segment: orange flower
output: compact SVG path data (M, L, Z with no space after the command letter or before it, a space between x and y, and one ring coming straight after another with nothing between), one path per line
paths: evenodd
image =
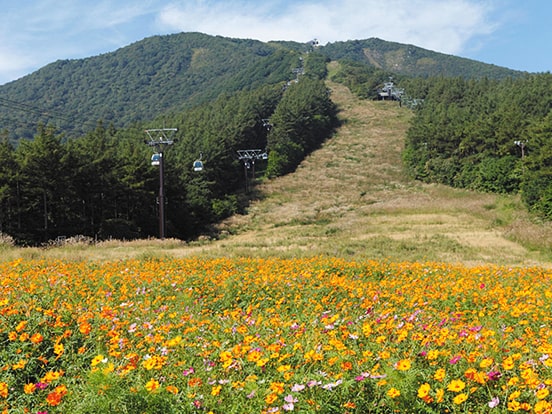
M63 385L59 385L61 386L56 387L46 398L47 403L52 406L56 406L60 404L62 399L67 393L67 388Z
M274 392L274 393L281 394L284 392L284 383L280 382L272 382L270 385L270 390Z
M278 398L278 394L274 393L271 393L267 395L265 399L265 402L269 405L273 404Z
M39 333L33 333L35 334L31 335L30 340L33 344L38 344L42 342L43 340L43 336Z
M4 382L0 382L0 397L5 398L9 397L8 396L8 384Z
M176 386L171 385L167 385L169 386L166 386L166 391L170 393L175 395L178 394L179 390Z
M91 324L87 321L83 321L79 326L79 330L81 334L86 335L88 335L91 331Z
M341 369L344 371L350 371L353 367L352 363L350 361L346 361L341 364Z
M62 399L62 396L58 393L54 391L54 392L49 393L46 398L47 403L51 406L56 406L60 404Z
M15 331L19 333L20 332L24 330L28 323L27 321L22 321L18 323L15 329Z
M36 385L33 383L28 383L24 385L24 393L27 394L32 394L36 389Z

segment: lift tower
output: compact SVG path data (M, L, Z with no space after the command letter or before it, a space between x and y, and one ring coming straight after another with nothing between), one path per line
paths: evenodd
M159 194L158 198L159 220L159 239L165 239L165 220L164 209L165 205L164 182L164 152L169 146L174 144L176 140L172 139L178 128L163 128L161 129L149 129L145 131L149 139L145 139L145 143L154 149L154 154L152 157L152 165L159 165Z

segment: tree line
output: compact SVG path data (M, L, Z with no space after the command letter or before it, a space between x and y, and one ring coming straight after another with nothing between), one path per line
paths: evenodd
M237 155L237 150L257 148L268 152L268 161L259 160L258 170L269 177L291 172L306 154L318 146L330 135L337 124L336 110L321 77L325 75L325 59L314 55L305 61L305 73L298 82L280 83L234 93L223 93L217 99L188 110L167 112L150 123L138 123L120 130L100 120L94 130L76 139L68 139L51 125L39 125L34 139L21 141L16 147L9 140L9 131L4 131L0 139L0 232L12 236L19 244L36 245L64 236L82 235L98 239L117 238L132 239L158 235L158 207L159 169L151 163L152 149L143 142L146 138L145 129L165 126L178 129L174 144L165 152L164 185L167 203L165 209L167 237L189 239L207 231L219 220L240 210L249 196L243 192L244 182L243 166ZM194 172L192 165L200 156L204 164L203 172Z
M442 183L452 186L499 193L520 193L523 200L530 210L548 219L552 219L552 77L549 72L502 80L450 78L413 79L403 80L406 92L414 92L424 102L415 108L415 116L408 131L404 153L405 164L411 175L421 181Z

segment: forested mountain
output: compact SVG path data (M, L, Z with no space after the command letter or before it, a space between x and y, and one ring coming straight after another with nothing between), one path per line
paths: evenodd
M98 239L147 237L157 235L162 201L168 237L187 239L208 231L212 224L242 209L248 199L249 183L255 174L271 177L292 172L307 154L321 145L337 127L337 110L325 85L328 61L340 59L339 69L330 76L365 98L374 98L390 76L419 104L406 144L405 161L413 176L420 179L473 187L489 191L522 191L529 206L552 218L552 189L549 185L551 84L548 74L532 76L375 39L320 46L290 42L262 42L190 33L149 38L113 52L85 59L55 62L28 76L0 87L0 233L10 235L20 244L41 244L63 236L82 235ZM171 128L170 147L161 155L157 146L148 144L145 130ZM531 156L519 162L514 141L528 146ZM203 171L194 171L192 164L199 159L204 165ZM149 157L162 155L164 170ZM242 150L255 150L258 157L243 157ZM450 78L460 66L462 77ZM157 193L164 176L164 194ZM440 78L430 77L439 66Z
M322 53L332 60L352 60L382 70L412 77L432 77L436 76L453 77L462 77L467 79L487 77L493 79L501 79L509 77L519 77L524 73L506 68L469 59L435 52L412 45L407 45L399 43L386 41L376 38L371 38L366 40L354 40L343 42L329 43L322 48Z
M92 130L99 119L119 127L152 119L165 111L192 107L217 98L221 93L249 89L286 80L290 77L292 68L298 64L299 53L281 47L252 40L231 39L195 33L179 34L147 38L113 52L84 59L57 61L23 78L0 87L0 125L8 130L12 138L32 138L36 130L37 121L52 124L72 137Z
M112 52L84 59L56 61L27 76L13 82L0 86L0 129L6 129L12 141L22 138L32 139L38 123L51 124L71 138L91 131L99 120L117 127L125 127L137 122L151 120L162 113L189 108L213 100L223 93L254 89L262 85L273 84L295 77L292 72L299 64L298 60L301 54L312 49L314 45L294 42L262 42L253 40L233 39L196 33L183 33L147 38ZM333 60L349 60L359 62L365 67L384 72L419 77L426 77L435 75L450 76L502 78L520 73L505 68L438 53L412 46L375 39L331 43L317 48L317 52Z
M0 134L0 233L8 234L21 244L40 244L62 237L81 235L97 239L116 238L132 239L157 235L163 220L166 236L187 239L208 231L211 224L240 210L249 196L242 188L254 177L254 171L271 176L292 172L306 154L318 146L330 135L337 124L336 110L324 83L326 72L326 58L316 53L304 54L276 50L274 54L283 57L271 68L263 67L263 82L256 86L248 84L237 91L220 91L216 98L191 107L177 105L149 121L137 120L130 126L119 128L100 120L92 131L68 140L63 132L52 125L38 125L34 138L22 140L16 147L8 138L9 129ZM294 81L278 81L279 65L288 58L295 55L294 64L284 65ZM240 158L241 150L254 150L259 157ZM200 172L191 167L199 160L206 166ZM151 156L164 159L162 171L159 162L150 162ZM171 142L164 152L155 142ZM164 137L165 126L170 127L169 136ZM159 191L164 176L163 197ZM161 205L162 200L164 217L161 221Z

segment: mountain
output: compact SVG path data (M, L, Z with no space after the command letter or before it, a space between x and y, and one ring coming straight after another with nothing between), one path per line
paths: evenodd
M256 88L262 85L282 83L294 77L293 70L299 66L301 54L313 49L311 44L292 42L264 42L246 39L234 39L195 33L182 33L147 38L112 52L84 59L56 61L29 75L0 87L0 125L14 141L22 138L33 139L39 124L51 124L62 130L71 138L92 130L100 119L117 127L124 127L153 119L168 111L177 111L211 101L222 94ZM373 39L331 43L317 48L317 52L332 60L346 59L364 63L387 71L416 77L451 76L500 78L519 75L519 72L462 58L441 54L413 46Z
M440 76L449 77L480 78L487 77L493 79L522 76L524 72L517 71L506 68L469 59L435 52L415 46L386 41L376 38L371 38L366 40L358 40L330 43L323 47L322 52L332 60L341 60L346 59L364 63L386 71L413 77L425 77Z
M1 124L10 131L12 137L32 138L38 122L51 123L75 136L93 128L99 119L119 127L151 119L166 111L189 107L213 100L222 93L230 93L245 89L253 89L261 85L285 81L290 77L292 68L298 65L299 53L274 45L270 45L259 41L214 37L196 33L150 37L110 53L84 59L56 61L25 77L0 87Z

